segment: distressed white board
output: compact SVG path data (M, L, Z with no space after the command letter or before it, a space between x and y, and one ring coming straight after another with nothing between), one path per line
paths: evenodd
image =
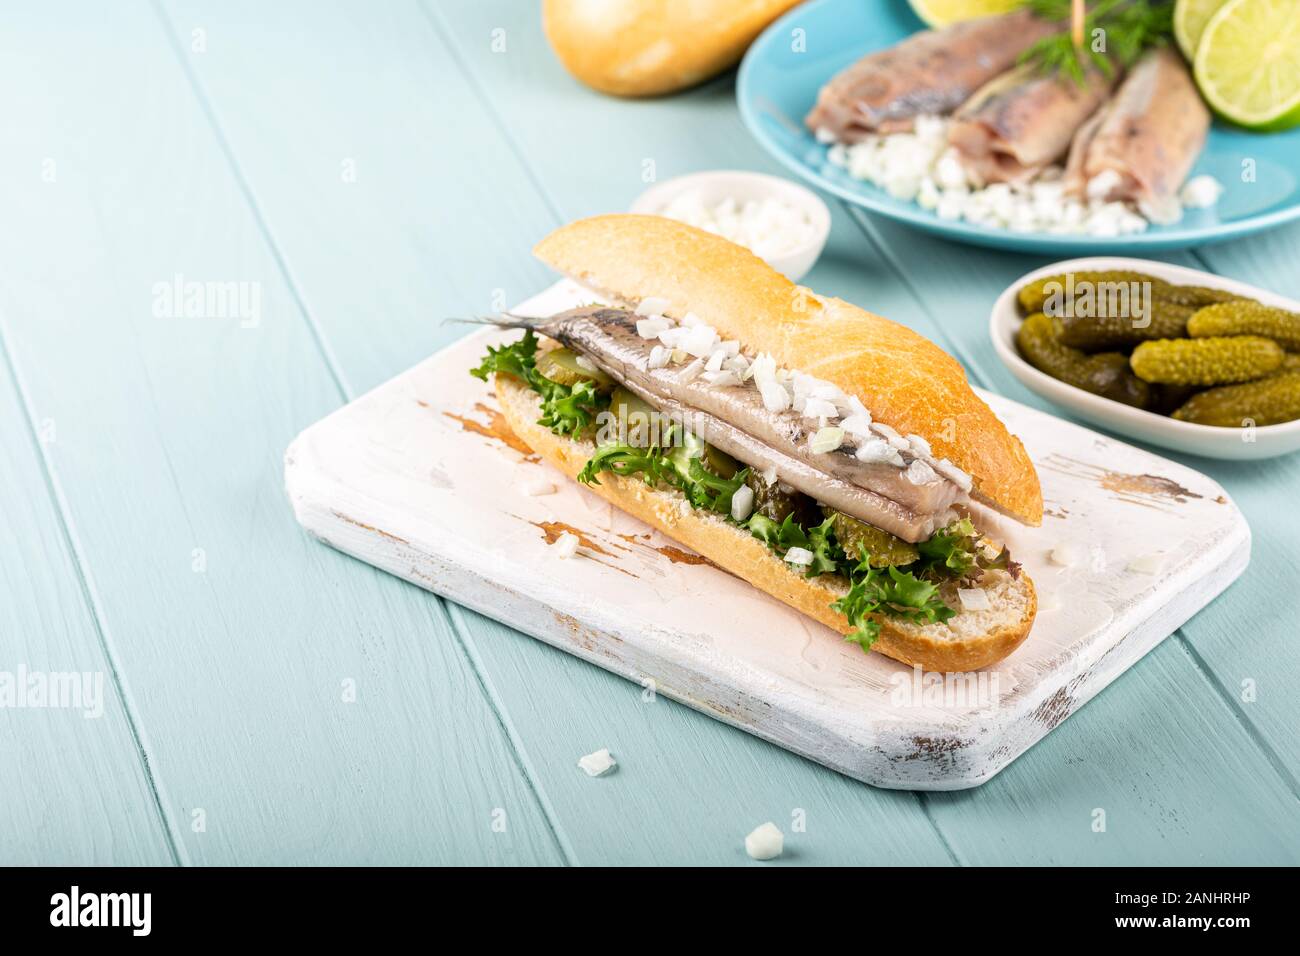
M1028 449L1042 480L1047 516L1038 530L1001 519L995 528L1037 584L1041 608L1032 633L1014 655L977 677L922 674L878 654L865 655L830 630L693 555L538 461L501 425L491 388L468 374L489 344L519 334L486 329L455 344L305 430L286 453L286 487L299 522L322 542L635 681L653 680L657 691L864 782L891 788L960 789L986 782L1172 632L1240 575L1250 558L1250 528L1220 486L1196 471L992 394L982 395ZM550 314L592 297L561 282L518 308L522 314ZM547 543L564 529L581 535L579 555L559 560ZM1049 562L1048 553L1065 540L1080 548L1079 562L1066 568ZM1129 570L1129 563L1157 552L1164 556L1156 574ZM522 488L539 480L554 483L555 493L530 497Z

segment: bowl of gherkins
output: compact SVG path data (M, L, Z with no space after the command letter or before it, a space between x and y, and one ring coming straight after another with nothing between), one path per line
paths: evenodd
M998 296L989 324L996 351L1009 370L1030 389L1088 421L1159 446L1215 458L1256 460L1300 450L1300 302L1205 272L1148 260L1116 257L1091 257L1055 263L1024 275Z

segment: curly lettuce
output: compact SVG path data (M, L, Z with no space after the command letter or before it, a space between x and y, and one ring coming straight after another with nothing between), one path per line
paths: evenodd
M470 370L470 374L485 381L494 373L506 373L522 380L541 397L542 414L537 423L560 435L575 435L589 429L602 409L608 405L608 399L597 392L592 381L580 381L571 386L558 383L547 378L536 369L538 341L532 330L526 330L522 339L507 346L489 347L486 355L478 367Z

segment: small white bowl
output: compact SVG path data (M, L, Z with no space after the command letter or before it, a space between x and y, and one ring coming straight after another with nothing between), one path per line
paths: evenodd
M658 215L677 197L687 192L699 192L704 203L711 206L731 197L739 204L752 200L775 199L802 212L812 226L811 239L780 255L765 257L769 264L796 283L810 270L825 246L830 230L830 213L825 203L812 191L789 180L760 173L736 170L717 170L684 175L656 184L639 196L629 210L634 213Z
M1219 288L1299 313L1300 302L1210 273L1149 260L1123 257L1089 257L1057 262L1021 276L998 297L990 317L990 335L999 358L1024 386L1084 419L1110 429L1170 449L1219 459L1254 460L1280 456L1300 449L1300 420L1275 425L1247 428L1229 428L1200 425L1145 411L1069 386L1034 368L1021 357L1013 339L1021 322L1016 295L1020 287L1036 279L1066 272L1127 270L1140 271L1177 284L1196 285Z

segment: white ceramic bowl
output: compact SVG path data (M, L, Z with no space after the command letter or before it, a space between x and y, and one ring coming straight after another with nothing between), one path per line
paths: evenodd
M1280 456L1300 449L1300 420L1282 424L1248 428L1222 428L1189 423L1131 407L1069 386L1032 367L1019 354L1013 339L1021 321L1015 294L1021 286L1035 279L1064 272L1126 270L1140 271L1177 284L1217 287L1279 307L1300 313L1300 303L1255 287L1201 271L1143 259L1119 257L1092 257L1061 261L1030 272L1015 281L997 299L990 318L990 332L998 357L1027 388L1095 424L1166 448L1219 459L1252 460Z
M811 239L778 256L766 257L769 264L792 280L797 281L809 271L825 246L830 230L830 213L825 203L812 191L790 180L760 173L736 170L719 170L688 174L656 184L639 196L629 210L634 213L658 215L679 195L698 190L705 205L713 206L729 197L740 203L752 200L775 199L801 211L812 225Z

